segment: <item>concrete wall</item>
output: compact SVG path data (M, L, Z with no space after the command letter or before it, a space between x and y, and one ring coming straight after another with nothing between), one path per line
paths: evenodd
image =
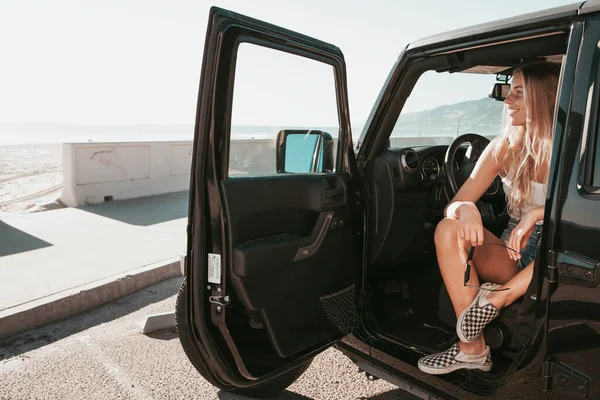
M104 202L109 196L114 200L134 198L186 190L189 188L193 141L161 141L159 142L119 142L63 143L63 190L60 201L71 207ZM236 140L231 142L229 175L266 174L276 173L275 162L275 140Z
M192 145L192 141L180 141L176 142L143 142L67 143L63 144L63 173L64 179L61 200L68 206L74 207L86 204L102 203L110 196L114 200L140 197L186 190L189 186Z
M114 200L134 198L186 190L189 188L191 160L192 156L192 141L158 141L154 142L105 142L63 143L63 190L61 201L72 207L103 202L110 198ZM254 139L252 140L232 140L229 159L230 169L229 176L276 174L276 161L275 140ZM400 147L430 144L449 144L453 138L437 137L390 138L392 147Z

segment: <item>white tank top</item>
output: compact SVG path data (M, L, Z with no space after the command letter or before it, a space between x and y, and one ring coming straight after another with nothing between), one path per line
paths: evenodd
M532 209L536 207L545 205L547 186L548 185L536 182L532 182L531 195L531 205L524 207L521 211L521 215L523 215ZM504 192L507 194L510 190L511 181L506 178L502 178Z

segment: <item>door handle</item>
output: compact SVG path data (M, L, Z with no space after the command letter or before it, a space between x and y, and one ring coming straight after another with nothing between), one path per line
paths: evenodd
M317 223L318 231L314 230L310 243L304 246L300 247L293 261L298 261L309 257L313 255L318 251L329 228L334 216L334 212L329 212L324 214L324 218L322 223ZM315 238L315 233L317 234Z
M341 188L329 188L325 189L325 198L332 198L336 196L340 196L344 194L344 192L343 188L339 187Z

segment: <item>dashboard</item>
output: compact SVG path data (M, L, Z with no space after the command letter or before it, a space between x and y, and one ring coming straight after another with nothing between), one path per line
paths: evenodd
M440 161L439 157L429 155L423 160L421 164L421 168L422 178L426 180L437 180L440 175L443 171L441 165L444 165L444 160ZM458 170L459 166L457 161L455 159L453 162L453 166L455 170Z
M446 182L445 161L445 157L448 145L436 145L434 146L413 147L405 148L392 148L386 150L380 154L380 158L383 159L390 168L394 182L395 189L408 190L413 189L417 190L438 184L442 184ZM458 149L457 154L453 163L454 169L458 170L459 164L462 160L466 151L466 147Z
M449 200L444 162L448 145L433 145L431 146L416 146L401 148L389 148L381 152L368 168L372 216L371 223L372 257L382 264L396 263L400 255L407 258L412 252L419 253L433 251L433 242L435 227L443 217L443 211ZM454 169L462 162L466 148L458 148Z
M431 145L399 148L389 148L382 151L368 167L366 180L369 186L371 215L370 223L373 260L386 265L397 263L400 257L411 257L412 252L420 255L424 251L434 251L434 234L436 225L444 216L444 210L453 195L448 187L445 160L448 145ZM494 219L504 210L504 199L500 198L492 203L485 201L478 202L482 216ZM463 165L469 146L465 144L457 149L453 166L454 170L470 167ZM485 227L498 235L506 225L495 227L489 221ZM484 149L475 149L475 154L480 154Z

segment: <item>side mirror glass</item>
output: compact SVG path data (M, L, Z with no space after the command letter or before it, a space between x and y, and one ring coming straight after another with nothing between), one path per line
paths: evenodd
M315 130L282 130L277 134L276 157L276 165L278 173L301 173L332 172L334 167L334 157L333 146L334 142L330 134L326 132Z
M493 98L499 101L504 101L509 94L510 90L510 84L498 83L495 84L490 87L489 98Z

